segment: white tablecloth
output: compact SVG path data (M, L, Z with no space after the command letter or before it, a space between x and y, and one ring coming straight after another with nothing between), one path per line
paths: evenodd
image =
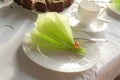
M53 72L37 65L30 60L28 58L24 53L24 52L21 46L21 43L25 33L33 29L34 25L35 18L37 17L37 13L31 12L16 5L16 4L13 3L8 6L0 8L0 80L113 80L120 72L120 29L120 22L119 20L112 17L106 13L104 14L104 18L109 20L113 22L111 23L107 23L108 27L105 31L97 33L95 34L99 34L104 37L108 39L108 42L99 42L98 45L100 49L100 57L98 63L92 68L83 72L76 73L72 74L67 74L63 73ZM91 37L94 37L93 34L90 33Z

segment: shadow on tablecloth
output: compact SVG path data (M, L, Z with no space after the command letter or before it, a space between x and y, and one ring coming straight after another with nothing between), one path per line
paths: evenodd
M115 80L120 80L120 74L114 79Z

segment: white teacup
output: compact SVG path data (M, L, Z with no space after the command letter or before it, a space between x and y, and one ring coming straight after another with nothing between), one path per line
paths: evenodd
M102 8L104 7L101 7L97 4L93 2L85 1L83 1L79 4L78 9L78 19L80 20L80 24L87 26L94 22L97 18L98 16L99 15L103 13L105 9L103 9L101 12L101 8Z

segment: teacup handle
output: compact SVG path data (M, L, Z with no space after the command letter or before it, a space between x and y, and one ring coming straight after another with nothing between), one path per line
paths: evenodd
M105 7L101 6L99 7L103 10L100 10L100 12L98 16L101 16L105 11Z

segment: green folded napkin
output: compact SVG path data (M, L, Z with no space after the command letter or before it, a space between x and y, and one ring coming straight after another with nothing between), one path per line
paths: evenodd
M41 49L54 50L65 50L72 51L81 55L85 55L86 51L86 49L82 47L81 47L79 43L73 40L73 38L71 28L69 22L68 17L64 15L56 13L57 12L48 12L44 14L38 14L38 17L35 23L35 27L31 33L31 37L32 43L36 45L37 47Z
M112 0L111 6L116 10L120 11L120 0Z

